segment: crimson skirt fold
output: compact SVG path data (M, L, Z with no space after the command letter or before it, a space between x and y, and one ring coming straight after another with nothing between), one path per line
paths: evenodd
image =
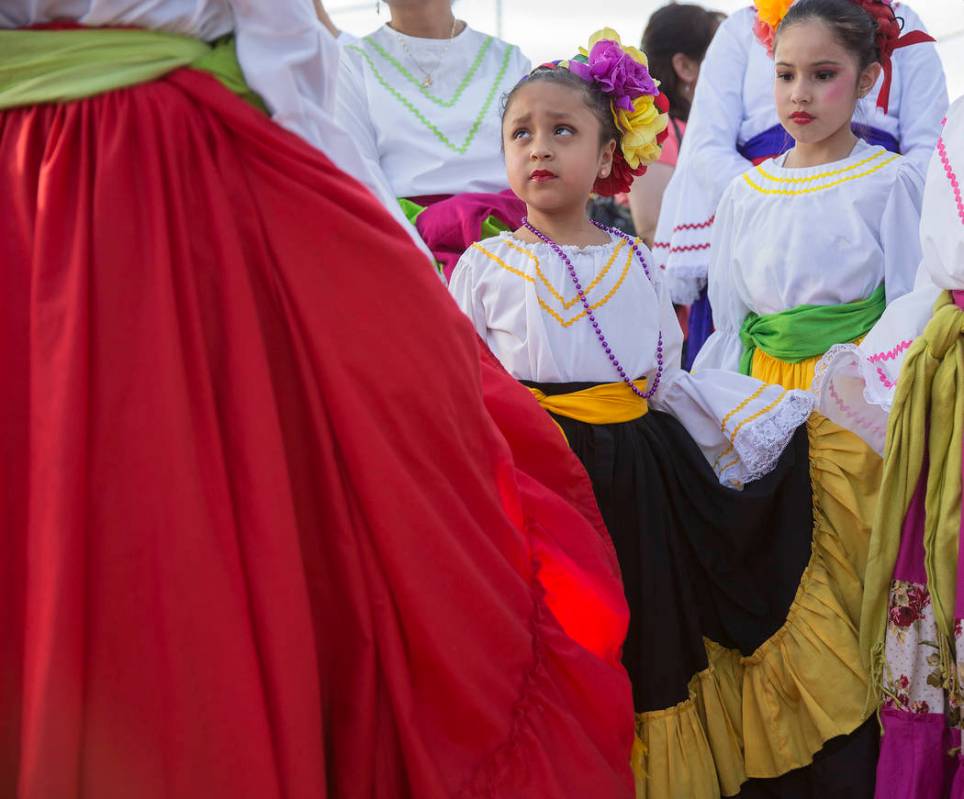
M617 660L627 618L615 561L584 474L534 401L480 354L476 338L424 260L365 191L302 141L280 129L206 76L183 69L158 81L76 102L0 111L0 529L0 795L30 799L57 797L252 797L629 797L632 714L629 683Z

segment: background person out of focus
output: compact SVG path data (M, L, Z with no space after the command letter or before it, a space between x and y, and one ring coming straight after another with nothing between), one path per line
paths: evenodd
M635 181L630 192L630 204L636 233L652 248L663 193L675 167L703 57L720 23L726 15L708 10L699 5L670 3L652 14L643 34L641 48L648 55L650 73L660 82L660 88L669 100L671 125L659 161L651 165L645 174Z

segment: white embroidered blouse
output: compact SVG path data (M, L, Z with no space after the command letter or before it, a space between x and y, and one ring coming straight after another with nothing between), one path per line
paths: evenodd
M914 290L891 305L859 346L843 345L831 349L818 366L814 389L821 411L829 418L861 436L879 452L883 452L887 420L904 358L913 341L921 334L931 318L933 306L941 290L964 291L964 203L961 184L964 179L964 98L959 98L952 107L927 173L920 228L921 263Z
M919 223L922 183L919 173L907 158L859 141L847 159L815 167L789 169L781 166L786 155L765 162L735 178L724 194L717 214L708 279L709 298L714 312L715 330L694 362L694 372L708 367L738 371L742 346L739 331L748 313L771 314L805 304L834 305L865 299L884 283L888 303L912 289L920 253L916 232Z
M658 388L650 400L651 408L672 414L686 427L724 484L739 485L770 471L795 429L808 416L812 402L805 392L788 392L741 375L711 370L694 377L679 368L682 334L661 273L653 267L650 252L640 244L652 281L626 240L616 238L608 244L580 248L564 246L612 351L633 378L646 377L650 386L657 372L657 341L662 332L665 368ZM461 257L450 282L450 291L488 346L514 378L542 383L618 381L619 376L600 344L565 266L548 245L524 243L509 232L475 244Z
M337 96L337 119L350 132L380 188L376 194L407 197L472 192L498 192L508 188L501 148L501 99L529 70L529 62L515 46L467 27L451 40L422 39L403 35L385 26L360 39L345 38ZM431 86L423 86L423 70L431 69Z

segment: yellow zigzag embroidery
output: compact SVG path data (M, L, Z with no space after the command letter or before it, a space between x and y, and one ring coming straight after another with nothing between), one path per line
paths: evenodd
M742 411L752 402L761 396L768 386L766 384L762 384L755 392L748 396L726 414L721 423L721 432L727 436L726 426L734 416ZM730 439L724 449L716 459L713 465L714 472L716 471L721 461L733 451L734 447L732 440L735 436L735 433Z
M744 409L750 403L759 397L768 386L763 383L755 392L747 397L724 416L721 425L721 432L726 433L726 427L732 417Z
M892 157L876 165L867 171L836 180L826 184L797 190L787 189L766 189L753 182L750 178L750 173L744 173L743 177L747 184L759 193L771 195L782 195L789 196L806 194L825 190L841 184L867 176L883 168L900 157L900 155L893 155Z
M801 183L813 181L852 171L884 155L887 151L881 150L862 160L849 166L813 175L809 177L799 178L778 177L772 175L763 169L763 164L759 165L756 169L761 175L769 180L776 182L793 183Z
M571 301L566 301L550 282L542 271L539 258L525 249L507 240L505 245L528 258L533 264L537 275L542 283L550 293L562 306L564 310L568 310L579 301L578 293ZM583 292L588 296L597 285L605 278L625 243L625 239L620 239L611 257L600 272Z
M621 287L629 272L632 262L633 250L629 249L620 276L609 292L596 303L589 305L593 312L608 303ZM535 278L511 266L496 255L486 249L476 242L472 246L503 269L534 285L536 284ZM541 297L536 291L536 298L540 307L564 328L569 328L576 322L586 317L587 313L585 308L567 321ZM551 290L554 296L559 297L557 291ZM574 301L569 303L567 309L573 305ZM615 259L615 254L611 261Z
M734 448L734 442L737 436L744 426L767 413L781 403L788 393L786 389L770 404L745 419L734 429L729 446L731 450ZM740 461L737 455L733 460L722 466L719 473L721 474ZM727 453L723 453L721 458Z

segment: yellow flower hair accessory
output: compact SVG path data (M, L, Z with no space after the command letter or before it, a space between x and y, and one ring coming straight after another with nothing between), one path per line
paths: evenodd
M756 37L766 49L768 54L772 57L775 32L794 0L754 0L754 5L756 9L756 19L754 23L753 30Z
M611 176L597 182L595 189L598 193L608 195L627 191L633 178L644 173L646 166L660 157L661 145L667 134L669 104L649 72L646 55L635 47L623 45L618 33L610 28L604 28L591 35L587 48L580 48L580 54L565 62L559 62L559 66L598 86L609 97L613 118L620 135L620 148L615 152Z

